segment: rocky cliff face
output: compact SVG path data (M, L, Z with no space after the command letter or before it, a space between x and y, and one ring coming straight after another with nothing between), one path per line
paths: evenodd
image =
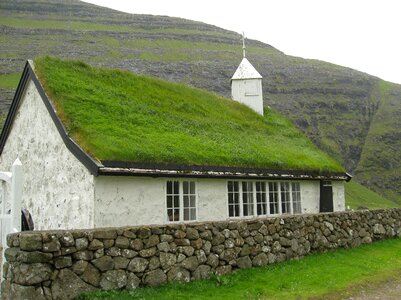
M55 0L17 1L3 0L0 4L0 77L22 71L25 60L48 54L55 56L80 59L94 65L116 67L173 81L180 82L209 90L225 96L230 96L230 79L241 59L241 38L239 34L199 22L170 17L127 14L73 0L61 3ZM399 85L389 84L375 77L350 69L315 60L309 60L288 56L271 46L251 39L248 43L248 58L264 78L263 83L265 103L287 116L321 148L337 158L357 179L375 190L385 194L393 199L399 199L401 194L401 181L397 179L401 171L398 125L401 121L401 94ZM0 95L0 110L6 112L12 98L13 90L2 87Z

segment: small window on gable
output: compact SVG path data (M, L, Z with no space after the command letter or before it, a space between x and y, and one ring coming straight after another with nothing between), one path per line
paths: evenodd
M187 221L196 220L197 216L196 207L196 202L195 181L180 181L177 180L173 181L166 181L166 198L167 214L167 218L169 222L183 221Z

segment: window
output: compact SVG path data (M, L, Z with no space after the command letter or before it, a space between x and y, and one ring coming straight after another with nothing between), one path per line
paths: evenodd
M270 210L270 214L278 214L279 212L279 208L278 189L278 183L276 182L269 182L269 200Z
M264 182L257 182L255 183L256 187L256 197L257 211L257 215L266 215L267 213L267 208L266 189L266 183Z
M179 221L180 210L179 199L179 181L167 181L167 210L168 220L171 221Z
M235 181L228 181L228 201L229 217L235 217L240 216L240 211L239 192L239 182Z
M192 220L196 220L196 201L195 186L195 182L191 181L184 181L183 184L183 199L184 217L184 221Z
M280 183L281 191L281 212L282 214L286 214L291 213L291 208L290 189L290 183L288 182L282 182Z
M229 217L254 216L267 215L302 213L300 183L298 182L282 182L274 181L270 182L260 181L227 181L228 197L228 213Z
M293 213L302 213L301 202L301 201L300 182L293 182L292 185L292 195L293 209Z
M195 182L191 181L167 181L166 185L167 189L166 197L167 213L167 218L169 222L182 221L182 220L187 221L196 220L196 201Z
M242 182L242 189L243 209L243 216L251 216L254 214L254 210L253 187L253 182L248 182L247 180L246 182Z

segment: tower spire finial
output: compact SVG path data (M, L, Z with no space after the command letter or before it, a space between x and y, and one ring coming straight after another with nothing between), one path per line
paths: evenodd
M242 35L243 49L243 57L245 58L246 57L246 53L245 40L245 35L243 31Z

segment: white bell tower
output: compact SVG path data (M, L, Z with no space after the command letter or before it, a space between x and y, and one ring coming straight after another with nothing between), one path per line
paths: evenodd
M245 37L243 33L243 58L240 64L231 79L231 87L232 99L244 104L248 106L263 116L263 105L262 82L262 77L246 58Z

